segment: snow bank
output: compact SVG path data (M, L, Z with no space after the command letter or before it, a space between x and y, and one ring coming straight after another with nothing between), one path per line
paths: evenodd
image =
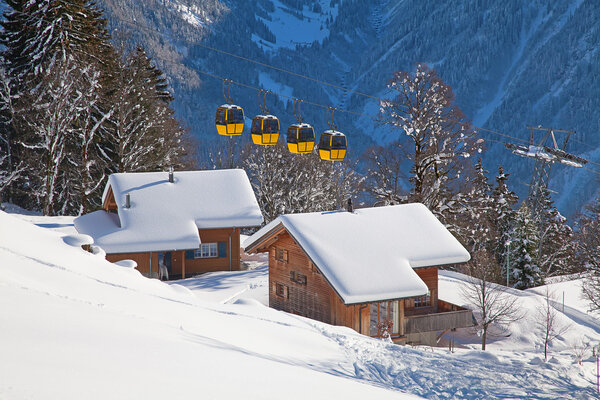
M0 212L0 291L5 307L0 307L0 398L123 399L140 398L151 399L205 397L225 398L276 399L284 395L290 399L312 398L317 391L321 397L343 396L350 399L379 398L397 398L399 393L343 374L338 368L351 369L338 344L322 334L305 320L267 308L248 305L222 305L203 302L181 287L172 287L159 281L145 278L134 270L119 267L82 250L66 244L59 233L40 228ZM406 395L411 400L419 397Z
M341 397L347 399L530 399L589 399L595 396L595 359L586 353L581 367L574 362L570 353L552 349L553 362L542 363L538 350L526 352L510 348L510 338L501 338L485 353L464 348L451 353L444 349L403 347L359 335L348 328L335 327L261 306L243 296L253 293L247 290L237 298L239 304L218 304L218 280L213 275L211 283L216 302L203 301L182 286L144 278L137 271L117 266L64 242L60 233L37 227L0 212L0 296L5 306L0 308L0 398L125 399L203 398L294 399ZM229 280L223 290L238 291L263 278L264 266L247 272L246 279ZM443 285L460 285L461 278L442 275ZM494 349L505 341L507 350ZM204 290L198 281L194 294ZM572 330L582 333L576 323Z

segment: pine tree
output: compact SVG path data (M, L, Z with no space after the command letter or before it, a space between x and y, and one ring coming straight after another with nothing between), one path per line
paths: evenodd
M23 163L18 161L19 159L17 154L19 147L16 137L16 131L15 127L16 117L16 110L14 106L14 96L12 90L12 85L9 78L6 74L4 68L0 66L0 204L3 200L14 201L12 196L7 197L3 195L8 192L8 187L21 176L23 169Z
M55 66L66 63L68 57L87 62L91 60L101 60L100 56L110 49L106 27L106 21L102 16L102 12L90 0L8 0L7 4L13 9L5 15L6 21L2 23L4 29L0 34L0 41L6 48L4 52L8 74L21 82L30 88L34 87L31 81L49 74Z
M539 267L537 264L537 256L539 237L539 232L538 227L531 218L530 211L524 202L518 210L513 228L511 244L511 254L510 263L511 273L515 281L514 287L520 289L524 289L540 285L543 283L542 275Z
M65 63L61 62L53 70L51 74L45 76L43 80L44 90L32 93L24 97L31 106L32 113L24 119L30 133L26 144L28 151L27 159L32 163L28 166L30 170L38 169L40 174L30 174L28 185L34 196L38 197L38 202L44 215L53 215L66 212L68 208L68 189L61 185L65 179L64 163L67 156L67 144L70 135L74 135L74 128L77 117L77 109L83 105L82 100L77 91L78 76L79 67L70 58ZM33 165L33 159L38 161Z
M86 169L95 164L94 156L80 145L78 140L90 116L104 113L90 97L90 85L98 92L98 81L106 78L98 76L98 72L109 73L103 66L107 56L112 50L101 11L92 2L80 0L33 0L27 1L11 0L7 3L12 9L6 14L0 41L6 47L3 51L3 64L6 68L11 96L3 101L5 106L2 110L11 109L9 146L12 150L12 164L25 166L23 177L13 192L27 194L29 198L19 199L25 207L41 208L43 212L50 214L80 211L90 193L88 188L80 191L77 186L89 186L90 181L101 178L101 174L87 177L88 182L82 182L77 170L81 168ZM94 71L93 85L86 77L86 71ZM83 136L90 136L90 132L84 132Z
M518 197L508 187L508 178L510 174L505 172L503 167L499 166L496 178L496 185L493 190L492 195L494 214L494 219L497 232L497 238L493 249L496 259L502 270L502 276L511 278L506 268L512 257L510 253L511 249L512 235L516 217L516 212L514 208L518 201ZM514 252L514 245L512 248Z
M480 276L479 269L485 270L486 279L493 282L499 281L500 269L493 255L494 248L493 244L497 241L498 233L495 218L494 202L492 198L492 189L488 181L481 159L477 160L472 176L466 178L467 189L455 197L460 200L460 207L455 207L455 211L452 215L452 231L466 247L470 252L472 259L467 266L469 274L473 276Z
M110 158L112 162L111 172L132 172L164 169L171 165L178 165L180 157L185 153L181 142L184 132L175 119L170 104L172 97L167 89L166 80L161 71L150 63L151 61L142 48L137 48L128 58L126 62L120 63L119 71L115 76L111 115L106 130L110 148Z
M554 205L550 197L549 191L545 190L542 194L542 201L541 230L540 228L537 262L544 278L561 274L572 272L571 265L574 253L573 232L571 228L567 223L567 219L561 215Z

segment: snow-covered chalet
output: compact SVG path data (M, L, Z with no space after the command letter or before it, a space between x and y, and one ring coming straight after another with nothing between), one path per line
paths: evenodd
M224 270L240 270L240 228L261 226L263 218L251 185L245 171L238 169L229 170L189 171L138 173L119 173L110 175L103 194L103 209L75 218L74 225L78 232L89 235L94 239L94 243L105 251L107 260L114 262L127 259L134 260L139 271L146 276L160 277L180 278L206 272Z
M346 326L366 335L377 337L390 335L395 342L434 344L439 334L451 329L472 326L472 311L438 299L438 266L466 262L471 258L467 251L423 204L402 205L341 211L281 215L243 242L246 252L269 252L269 305L274 308L332 324Z

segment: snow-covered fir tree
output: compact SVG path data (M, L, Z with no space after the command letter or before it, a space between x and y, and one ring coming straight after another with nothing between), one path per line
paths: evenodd
M496 184L493 190L492 195L494 213L494 217L497 233L496 241L494 244L494 252L496 259L502 270L502 277L509 277L507 270L507 264L510 260L511 256L509 252L512 249L510 245L512 241L513 227L515 223L516 213L515 206L518 201L517 195L508 188L508 178L510 174L505 172L503 167L499 166L497 175L495 176ZM514 245L512 248L514 252Z
M41 209L45 214L66 213L82 213L99 205L102 182L107 173L122 171L144 171L162 169L178 164L185 152L182 144L183 130L175 119L170 104L173 99L166 87L166 79L140 48L126 59L110 44L105 19L95 3L85 0L9 0L7 12L0 33L0 42L4 45L2 63L6 73L0 107L4 141L10 156L2 158L8 172L21 170L20 179L11 179L10 189L11 199L26 208ZM124 91L130 101L122 101L121 95ZM118 118L128 111L132 118Z
M465 179L466 189L455 196L454 201L458 202L461 206L454 206L454 211L451 215L451 224L453 232L471 253L472 259L467 266L469 274L476 277L480 276L479 269L485 269L485 279L494 282L499 282L500 269L494 257L494 245L497 241L498 233L495 217L496 213L494 201L492 197L492 190L487 177L480 158L479 158L471 175Z
M109 143L111 164L109 168L112 172L134 172L161 169L179 163L179 158L184 152L181 142L184 133L174 118L170 103L173 98L167 89L166 80L161 70L152 65L151 61L142 48L138 47L120 64L115 77L109 121L105 128Z
M549 191L547 189L542 192L542 205L537 262L544 278L547 277L573 272L572 266L574 251L574 241L572 228L567 224L567 220L556 208L551 200Z
M2 23L4 29L0 34L0 42L6 46L5 55L9 75L30 86L30 81L50 74L53 68L66 62L68 57L86 61L97 60L110 48L106 26L106 21L102 16L102 12L90 0L7 0L7 5L12 9L6 15L6 21Z
M526 203L523 203L517 212L516 217L511 236L510 247L510 260L509 264L510 272L513 278L513 287L520 289L524 289L537 286L543 283L542 274L537 263L537 255L539 239L539 229L531 217L531 213L529 208Z
M10 78L6 75L4 68L0 66L0 204L3 200L12 201L12 198L4 196L10 184L14 181L18 179L23 171L23 163L16 161L19 159L15 153L18 149L15 139L15 129L14 125L16 120L15 115L16 111L13 103L12 86L10 82Z

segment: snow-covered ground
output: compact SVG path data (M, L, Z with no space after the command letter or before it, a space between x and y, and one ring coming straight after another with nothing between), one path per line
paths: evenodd
M543 298L534 291L514 292L521 299L528 316L510 327L510 336L492 339L487 352L476 350L478 337L467 330L455 333L460 346L453 354L445 348L411 348L364 337L347 328L335 327L267 308L267 271L260 259L247 260L248 271L215 273L168 284L142 277L137 271L120 267L63 242L64 233L37 226L0 211L0 399L97 398L125 399L182 398L329 398L335 396L347 398L508 399L587 399L595 397L595 363L587 351L582 367L573 360L573 344L597 344L600 338L597 319L586 313L586 304L576 301L576 281L553 283L565 291L565 312L560 321L571 324L568 332L554 342L550 352L551 360L545 364L529 314ZM465 283L462 275L443 272L440 278L440 298L462 304L458 288Z

